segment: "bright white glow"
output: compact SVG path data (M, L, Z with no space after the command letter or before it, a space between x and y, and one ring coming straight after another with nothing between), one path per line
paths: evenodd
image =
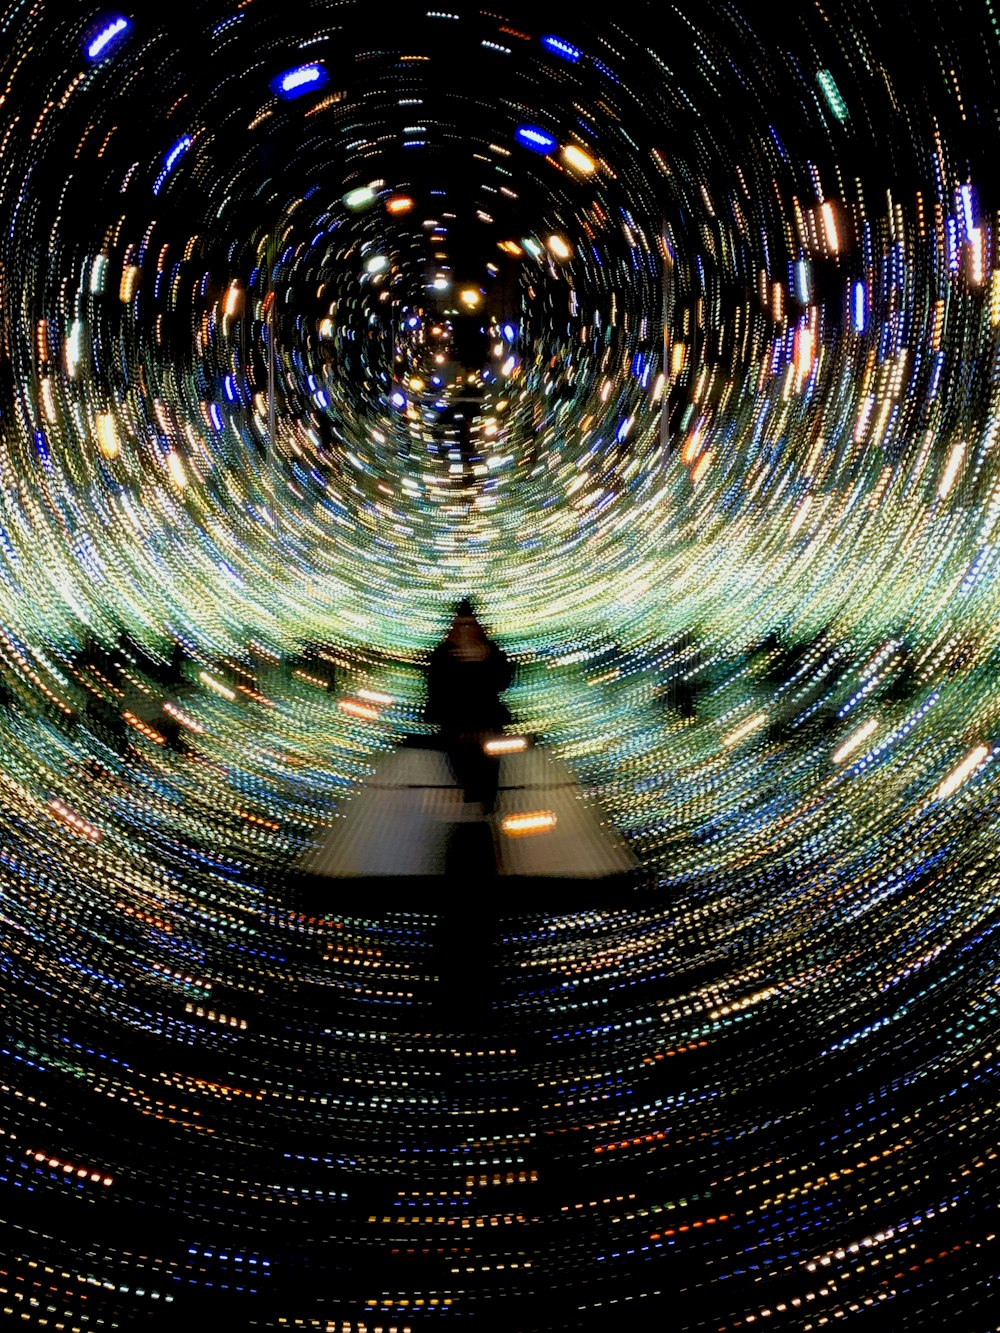
M965 451L965 443L959 442L953 446L947 463L938 486L938 496L943 499L949 494L953 486L959 469L963 460Z
M767 713L758 713L751 717L733 731L723 738L722 745L727 748L736 744L747 736L763 727L768 722Z
M505 816L501 824L503 832L509 836L521 836L546 832L554 828L558 819L553 811L545 810L534 812Z
M203 670L199 672L199 678L204 685L211 690L222 697L230 701L235 700L236 696L234 691L206 671Z
M376 274L385 271L389 266L389 261L387 257L381 255L377 255L368 260L365 265L366 272L370 274Z
M535 127L529 126L521 126L515 131L515 136L524 146L541 153L548 153L556 147L556 140L550 135Z
M90 44L87 49L88 58L94 60L103 52L116 36L126 31L130 26L129 20L124 17L119 17L107 25Z
M574 145L566 145L563 150L563 157L565 162L576 170L584 174L592 174L596 169L596 163L590 156Z
M281 80L280 85L282 92L289 92L309 84L317 83L322 78L322 71L318 65L310 65L299 68L288 73Z
M941 782L932 795L932 800L943 800L954 794L983 763L990 754L989 746L979 745L973 749L959 765Z
M520 752L526 749L528 743L525 737L510 736L497 738L486 741L483 748L488 754L499 754Z
M192 139L188 136L183 136L172 148L166 158L164 166L166 171L170 171L180 157L191 145Z
M834 764L839 764L852 753L858 749L877 729L877 719L873 718L867 721L842 743L830 758Z
M394 702L393 697L382 692L362 688L357 690L358 697L372 703L387 706Z

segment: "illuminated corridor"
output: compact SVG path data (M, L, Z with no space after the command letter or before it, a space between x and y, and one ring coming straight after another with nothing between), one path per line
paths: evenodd
M997 1265L1000 642L1000 377L999 18L991 0L824 4L639 3L587 22L585 8L364 6L355 0L191 0L108 9L0 0L0 1311L13 1327L43 1330L297 1328L335 1333L582 1330L923 1329L988 1333ZM461 804L426 759L425 662L464 595L516 663L511 729L539 743L504 772L559 774L561 806L526 778L493 822L500 874L473 855L377 897L359 876L302 884L302 872L392 772L400 795L380 834L389 853ZM581 857L599 821L630 872L530 876L532 849L573 829Z

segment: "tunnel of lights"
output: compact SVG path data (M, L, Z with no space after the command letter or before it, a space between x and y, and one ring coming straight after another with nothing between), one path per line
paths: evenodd
M637 1328L861 1327L987 1329L996 1262L998 906L1000 259L995 171L1000 30L994 5L819 3L785 11L719 1L584 12L222 0L99 10L6 0L0 21L0 957L6 1017L0 1052L0 1309L21 1328L173 1327L208 1310L238 1326L335 1330ZM506 909L498 888L486 999L442 988L441 922L461 952L461 903L377 913L335 888L322 911L303 911L288 888L296 860L343 815L378 758L422 728L425 656L465 593L519 664L511 711L571 771L636 853L635 882L570 906ZM179 676L170 715L142 711L171 659Z

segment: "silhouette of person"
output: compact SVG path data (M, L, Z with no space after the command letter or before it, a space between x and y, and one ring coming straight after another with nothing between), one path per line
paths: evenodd
M501 732L512 718L500 696L511 684L514 670L506 654L488 637L467 597L457 604L450 629L431 654L428 675L427 718L438 727L456 781L463 789L466 802L480 801L486 814L495 808L500 760L484 751L485 741Z

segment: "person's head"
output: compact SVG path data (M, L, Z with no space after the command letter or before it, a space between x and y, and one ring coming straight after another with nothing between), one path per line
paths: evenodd
M448 635L450 641L455 642L460 640L466 643L476 642L481 643L485 641L485 632L475 613L471 600L467 597L461 599L455 606L452 623Z

